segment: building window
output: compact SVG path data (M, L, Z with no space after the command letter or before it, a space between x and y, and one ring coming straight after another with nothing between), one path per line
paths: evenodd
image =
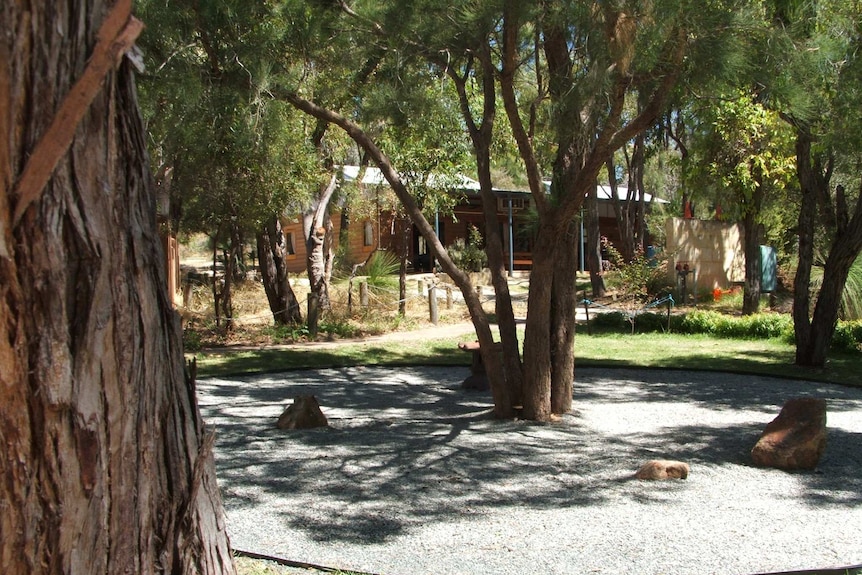
M369 221L365 221L363 229L363 246L368 247L373 246L374 242L374 231L373 224Z
M294 232L287 232L285 239L285 247L287 255L295 255Z

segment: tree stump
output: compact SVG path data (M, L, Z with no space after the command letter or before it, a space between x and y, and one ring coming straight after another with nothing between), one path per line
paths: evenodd
M307 429L328 426L328 422L321 410L318 401L314 395L298 396L292 405L288 406L279 418L276 425L280 429Z

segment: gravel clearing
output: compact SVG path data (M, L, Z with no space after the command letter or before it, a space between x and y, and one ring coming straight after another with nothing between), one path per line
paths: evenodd
M335 568L390 575L451 574L748 574L862 564L862 389L744 375L697 372L578 368L574 394L575 412L552 424L492 420L490 394L461 390L467 367L354 367L198 381L199 404L206 423L216 430L216 465L234 548ZM751 467L747 456L765 425L775 417L786 399L804 396L825 397L828 405L828 445L817 471L794 473ZM275 421L294 396L316 394L331 427L293 432L276 430ZM645 483L630 478L642 463L655 457L688 461L692 470L687 480Z

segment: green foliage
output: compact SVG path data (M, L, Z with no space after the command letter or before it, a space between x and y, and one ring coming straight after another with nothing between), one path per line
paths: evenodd
M709 334L717 337L738 338L783 338L792 337L793 325L791 317L785 314L767 313L760 313L743 316L732 316L713 311L707 311L695 310L685 315L680 325L680 330L686 333L695 334Z
M859 256L849 270L848 277L841 295L839 318L845 320L858 320L862 319L862 256ZM811 281L813 290L818 291L823 281L824 263L824 259L822 255L817 255L817 264L812 269Z
M271 337L274 343L291 343L299 341L304 341L308 339L310 333L306 323L294 325L290 324L286 325L272 325L267 327L264 331L265 335ZM320 325L321 332L324 331Z
M611 272L606 275L606 283L607 287L621 291L625 296L634 297L636 301L643 303L655 298L662 292L668 293L670 289L667 280L666 267L659 257L648 258L642 249L638 249L630 262L625 262L619 252L607 239L603 237L602 242L612 267Z
M182 339L184 352L196 352L202 350L202 339L200 334L198 331L190 329L184 329Z
M273 100L266 90L274 67L271 50L285 24L268 4L231 1L169 4L150 0L140 0L136 9L149 28L140 41L146 57L146 72L139 80L140 99L148 129L151 156L157 165L171 169L170 187L175 218L181 215L180 230L213 234L220 228L227 234L226 223L236 232L251 237L262 223L305 194L319 172L315 151L306 137L308 119L286 104Z
M848 351L862 351L862 320L855 320L851 321L839 321L833 336L832 345L833 349Z
M683 314L672 314L670 320L670 333L700 334L723 338L746 339L781 339L787 341L793 341L793 326L791 316L784 314L762 313L745 316L734 316L708 310L696 310ZM668 315L659 311L648 311L630 314L621 312L599 313L591 317L591 328L601 331L619 331L632 330L637 333L664 332L668 330ZM855 333L852 328L847 328L848 335L836 347L843 349L855 349L852 345L848 346L844 340L852 342Z
M371 292L381 293L392 289L397 281L397 276L400 266L400 262L397 256L391 252L383 251L376 251L362 268L365 273L368 287Z
M487 255L482 247L483 241L481 234L477 228L471 225L468 230L468 239L459 238L454 241L452 245L448 246L447 250L454 263L461 269L472 272L478 272L487 266Z
M862 256L859 256L851 267L842 294L842 302L841 306L842 314L842 318L846 320L862 320Z

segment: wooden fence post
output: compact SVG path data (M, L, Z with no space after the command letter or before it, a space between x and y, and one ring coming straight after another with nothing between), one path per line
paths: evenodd
M360 306L363 308L367 308L369 303L368 286L367 281L361 281L360 284Z
M429 305L430 320L432 324L437 325L438 323L438 314L437 295L436 296L437 289L433 285L429 287L428 293Z
M319 312L319 299L317 294L313 293L309 293L307 304L307 320L310 337L315 338L318 332Z

